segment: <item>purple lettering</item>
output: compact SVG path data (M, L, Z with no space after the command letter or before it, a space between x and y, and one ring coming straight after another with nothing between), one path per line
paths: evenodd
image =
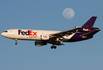
M21 30L18 30L18 35L20 35Z
M27 31L18 30L18 35L21 35L19 34L24 35L29 35L29 30Z

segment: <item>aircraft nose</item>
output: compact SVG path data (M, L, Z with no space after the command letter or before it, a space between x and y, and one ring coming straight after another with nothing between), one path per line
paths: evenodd
M4 32L0 34L5 37L7 35L4 33Z
M1 33L2 36L4 36L4 33Z
M8 37L9 35L7 30L3 32L0 34L4 37Z

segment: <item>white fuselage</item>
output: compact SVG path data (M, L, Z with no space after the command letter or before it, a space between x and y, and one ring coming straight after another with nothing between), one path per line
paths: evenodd
M6 33L5 30L2 34L2 36L13 39L24 40L48 40L48 39L51 33L52 34L53 34L61 32L62 31L53 31L49 30L51 31L43 30L36 30L22 29L9 29L11 30L6 30ZM76 33L74 33L68 36L63 36L65 40L63 41L67 42L70 38L71 40L71 37Z

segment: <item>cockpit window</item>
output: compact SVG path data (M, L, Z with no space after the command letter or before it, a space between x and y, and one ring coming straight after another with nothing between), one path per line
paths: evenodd
M5 31L3 32L7 32L9 31Z

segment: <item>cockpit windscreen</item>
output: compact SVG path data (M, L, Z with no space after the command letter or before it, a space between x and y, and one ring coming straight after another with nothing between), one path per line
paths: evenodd
M7 32L9 31L5 31L3 32Z

